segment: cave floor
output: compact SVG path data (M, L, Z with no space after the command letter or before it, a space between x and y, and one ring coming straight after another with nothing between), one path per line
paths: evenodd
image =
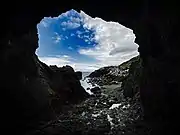
M144 135L149 134L150 128L144 123L139 98L139 94L135 95L134 98L124 98L123 93L119 85L105 85L101 87L102 94L92 96L79 104L75 105L70 105L64 106L62 111L57 120L51 122L46 126L35 132L32 134L45 135L61 135L59 134L68 135L76 134L81 135L132 135Z

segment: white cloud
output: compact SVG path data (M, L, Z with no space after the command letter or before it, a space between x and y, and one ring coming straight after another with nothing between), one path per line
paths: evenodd
M69 19L68 21L64 22L61 23L61 26L65 27L67 29L75 29L79 27L80 27L80 23L70 21Z
M62 28L63 31L66 31L66 28Z
M87 71L93 71L97 69L105 66L114 65L118 65L125 61L126 61L133 57L138 55L139 54L137 50L138 46L138 45L134 43L135 37L132 30L125 27L116 22L107 22L103 20L100 18L93 18L89 16L82 11L79 13L81 17L81 19L77 17L71 16L77 13L73 9L72 12L68 12L64 13L57 17L53 18L55 20L59 18L66 17L68 18L68 21L65 21L59 24L63 26L62 30L74 29L80 27L82 20L84 23L85 33L89 33L89 29L95 31L95 36L89 35L90 34L85 34L81 31L77 30L76 33L78 37L82 39L89 44L90 44L94 41L98 44L96 45L92 45L95 47L91 48L83 49L79 45L80 50L79 51L80 54L88 56L93 58L97 60L97 62L91 63L86 62L86 63L77 62L73 60L70 56L66 55L62 56L58 56L40 57L40 60L44 62L48 65L55 65L59 66L70 65L76 70ZM60 41L61 40L68 39L68 37L55 33L54 39L55 43L59 43ZM41 25L44 27L48 27L50 18L52 19L50 16L47 20L46 18L41 21ZM70 36L75 36L75 34L71 32ZM70 46L67 48L71 50L74 49Z
M48 65L55 65L60 66L67 65L70 61L66 58L60 57L62 58L56 57L39 57L40 60Z
M55 43L59 43L61 39L61 37L59 36L55 36L57 37L52 37L52 39L53 39Z
M71 27L74 27L78 25L79 25L82 20L81 19L77 17L78 12L72 9L72 10L66 12L61 14L62 15L60 15L56 17L44 17L40 22L38 25L40 25L44 27L48 27L50 23L51 24L53 19L53 21L55 21L59 19L66 18L70 19L69 20L68 22L63 22L65 26L66 24L68 27L68 23L70 28L72 24L70 23L74 23L75 24ZM65 27L63 30L65 31Z
M89 35L84 35L84 38L88 38L89 39L90 38Z
M84 62L82 63L72 63L72 67L76 70L75 71L91 72L98 69L102 67L102 66L96 63L87 63L89 62L85 63Z
M81 10L80 14L83 19L84 23L83 27L90 30L94 30L95 32L95 37L91 38L91 42L93 40L99 44L94 47L95 48L85 49L80 49L78 53L89 56L98 60L104 65L118 65L123 62L128 60L133 57L138 55L139 54L137 50L138 46L138 45L134 43L135 37L135 36L132 30L116 22L107 22L103 20L100 18L93 18L89 16L82 11Z
M81 19L76 17L71 16L71 17L68 18L72 21L70 22L79 23L81 22Z
M90 41L86 39L83 41L87 42Z
M84 32L82 32L78 30L77 29L76 34L80 35Z
M48 65L57 65L59 67L66 66L64 65L69 65L73 67L75 71L78 71L91 72L102 67L102 65L97 63L88 63L88 62L86 63L82 62L84 63L80 62L75 62L73 58L67 55L58 56L58 55L56 56L40 57L39 58L40 60Z
M68 48L69 50L73 50L73 49L70 45Z
M38 25L39 28L40 25L46 28L50 25L51 21L49 17L44 17Z
M41 22L41 23L44 27L48 27L48 23L47 23L44 21Z
M61 40L62 40L61 36L56 32L55 33L54 32L55 36L51 38L53 39L55 43L59 43L60 41Z
M82 36L78 34L77 36L80 38L82 38Z
M72 9L73 10L68 11L64 13L63 13L57 17L52 18L54 19L67 18L68 20L61 23L61 27L62 26L66 28L62 28L64 32L66 29L75 29L79 27L80 27L81 24L80 24L82 20L81 19L81 18L77 16L78 14L78 12Z
M61 56L64 58L70 58L70 56L66 55Z

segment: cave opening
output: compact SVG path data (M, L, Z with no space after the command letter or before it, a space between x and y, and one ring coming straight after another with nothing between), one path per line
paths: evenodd
M79 110L79 106L84 109L75 114L79 121L83 121L81 132L87 132L83 130L89 125L98 125L95 130L99 130L98 126L104 126L103 133L111 133L118 129L122 128L126 122L132 122L140 120L142 116L142 111L141 111L139 91L140 75L140 61L138 49L138 46L135 42L135 35L132 30L118 23L119 22L106 21L98 17L94 18L88 15L83 11L77 12L76 10L72 9L56 17L44 17L37 25L38 36L39 40L38 42L39 46L36 51L36 53L40 61L48 65L51 70L55 71L51 77L51 87L50 85L51 92L57 92L61 99L64 103L60 105L58 100L52 100L51 104L54 108L55 112L70 118L75 117L65 113L67 111L74 113ZM64 109L64 105L71 106L70 102L74 102L73 97L78 98L75 90L74 96L69 90L73 91L69 85L68 80L73 81L64 75L60 75L58 70L65 69L69 72L69 69L67 70L67 66L69 66L78 74L80 82L88 94L89 98L82 102L74 105L75 111ZM87 94L81 94L84 92L80 91L78 92L80 96L87 96ZM105 123L105 125L97 124L100 122ZM91 122L86 122L87 119L91 119ZM96 127L90 126L89 129L93 129ZM59 112L59 106L62 110ZM61 120L64 121L63 117Z
M36 41L36 25L44 16L53 15L57 15L57 11L61 11L66 8L60 8L61 5L49 5L49 2L47 6L42 6L43 10L39 10L39 6L35 8L30 7L15 6L14 12L9 12L3 23L6 29L2 29L1 42L1 59L2 65L1 76L1 86L3 98L3 110L3 121L6 131L10 129L21 131L23 130L25 125L29 125L29 121L35 121L32 125L37 122L42 114L47 118L50 113L49 104L52 99L48 96L63 91L60 95L64 95L59 98L67 101L69 92L75 97L83 91L80 86L78 79L81 78L81 73L74 74L73 69L69 67L62 68L58 75L54 67L50 67L38 60L34 52L37 47L34 41ZM115 20L131 28L136 35L136 41L139 45L139 50L143 65L143 76L140 88L144 112L150 123L156 131L172 134L174 130L179 131L176 122L179 122L179 112L177 108L179 105L179 60L179 52L177 47L179 42L177 30L179 16L178 12L179 8L175 8L171 11L172 6L163 6L163 4L157 5L155 6L147 1L142 3L130 4L131 6L126 5L122 3L119 5L112 2L107 4L112 4L110 7L102 6L103 11L97 13L100 17L101 15L108 20ZM93 110L93 120L101 117L109 119L109 122L104 122L105 129L109 128L108 124L116 123L113 118L117 116L116 114L100 115L95 112L98 110ZM92 15L96 13L95 9L99 10L100 6L91 2L93 4L92 8L86 7ZM87 116L87 113L81 111L80 107L78 117ZM103 104L94 104L98 107L109 105L109 103L100 102ZM91 102L87 102L90 103L84 108L91 110ZM121 105L119 103L109 108L113 108ZM138 88L133 81L129 80L136 88ZM60 131L64 133L63 128L58 127ZM56 37L57 41L61 40L55 33ZM81 53L86 54L85 47ZM125 105L124 109L133 106ZM124 85L128 90L130 85ZM77 95L76 92L80 89L82 90ZM9 124L9 121L13 121L15 124ZM57 124L61 125L62 121L58 121ZM123 89L115 88L115 89L120 91ZM65 123L69 125L73 125L73 123ZM92 91L96 91L100 90L97 88ZM66 59L69 56L63 55ZM72 94L72 90L77 91ZM58 77L63 75L65 78ZM4 18L4 12L1 12ZM73 96L68 99L73 99L74 102ZM100 113L104 114L104 110ZM99 120L100 124L103 121ZM173 73L168 71L174 71ZM77 74L79 75L77 80ZM75 131L79 133L81 131ZM51 126L52 131L54 131Z
M56 65L60 67L65 65L69 65L73 67L77 71L88 72L92 72L102 67L111 66L115 66L119 65L128 60L138 55L139 55L138 49L138 45L134 42L135 40L135 35L132 30L118 23L119 22L106 21L98 17L93 18L81 10L79 12L73 9L63 13L56 17L44 17L37 26L39 41L38 40L39 48L35 51L40 60L48 65Z

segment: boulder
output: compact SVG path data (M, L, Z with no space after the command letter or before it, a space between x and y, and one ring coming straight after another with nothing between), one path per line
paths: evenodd
M93 87L95 88L91 88L91 92L95 94L100 94L101 93L101 89L98 87Z
M89 94L87 93L81 85L78 77L76 72L74 72L74 69L70 66L64 66L59 68L53 73L51 81L51 86L53 90L57 93L62 102L70 101L68 102L71 103L75 103L80 101L88 97Z
M82 80L82 72L81 71L77 71L75 72L79 80Z

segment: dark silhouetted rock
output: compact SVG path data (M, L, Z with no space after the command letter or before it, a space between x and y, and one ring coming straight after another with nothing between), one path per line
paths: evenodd
M122 86L123 92L125 97L133 97L136 93L140 91L140 86L141 76L142 68L140 58L138 55L137 57L133 58L133 62L131 64L129 68L129 72L127 77L122 81Z
M65 66L58 68L56 66L56 69L52 75L51 84L52 89L57 93L59 98L60 98L62 102L64 102L68 101L70 103L77 103L77 102L87 98L89 94L87 93L81 85L78 77L76 72L74 72L74 69L70 66Z
M95 87L90 89L92 93L96 94L100 94L101 93L101 89L99 87Z
M107 2L109 6L105 6L107 3L95 4L91 1L82 3L65 1L67 3L60 4L45 2L41 7L21 2L9 8L9 3L2 2L0 10L1 18L3 17L0 42L0 58L1 68L0 72L1 76L0 82L1 82L0 88L2 97L1 106L2 117L1 122L7 128L2 128L8 131L13 131L13 135L18 128L23 131L23 126L27 124L32 118L36 120L49 109L49 94L52 94L53 89L47 89L52 87L45 78L51 79L51 74L49 69L46 76L43 71L40 75L41 70L40 66L35 59L35 52L38 47L37 25L45 16L56 16L72 8L87 11L90 16L97 16L108 21L115 21L133 30L133 32L136 36L135 41L139 46L138 50L142 61L142 73L140 85L140 92L142 104L146 120L158 130L160 134L175 134L179 129L176 123L178 123L180 119L180 112L177 108L180 104L180 96L179 92L180 86L180 64L179 33L177 29L179 26L179 8L176 2L170 1L165 1L161 2L144 0L131 2L124 1L119 4L115 2ZM52 86L58 89L57 91L60 91L59 86ZM72 88L67 87L68 90L63 91L71 91ZM9 124L12 120L14 124ZM104 12L97 12L97 10L102 11ZM8 11L3 10L8 8ZM12 128L16 130L11 130Z
M83 87L82 87L78 78L72 67L66 66L60 68L56 66L48 66L39 60L35 53L34 47L38 41L37 39L35 43L31 41L31 37L27 38L27 36L32 36L30 32L30 34L17 39L10 42L11 46L6 48L3 53L1 58L2 64L1 69L1 74L2 76L0 89L2 90L2 94L7 102L2 107L4 108L2 112L4 115L6 119L9 119L15 123L8 128L23 132L29 127L36 127L40 121L47 121L51 120L55 118L54 108L56 108L55 111L62 108L63 104L67 104L67 100L71 104L80 102L88 97L88 93L86 93ZM2 120L4 123L9 122L9 120ZM36 32L34 33L36 38Z
M79 80L83 79L82 78L82 72L80 71L76 71L76 75L77 75Z
M133 58L123 63L118 66L110 66L101 68L97 70L96 70L89 75L88 77L90 77L90 82L93 84L97 84L101 86L106 85L116 84L120 84L120 82L124 81L124 79L128 76L129 70L131 63L135 61L136 60L136 56L135 58Z

